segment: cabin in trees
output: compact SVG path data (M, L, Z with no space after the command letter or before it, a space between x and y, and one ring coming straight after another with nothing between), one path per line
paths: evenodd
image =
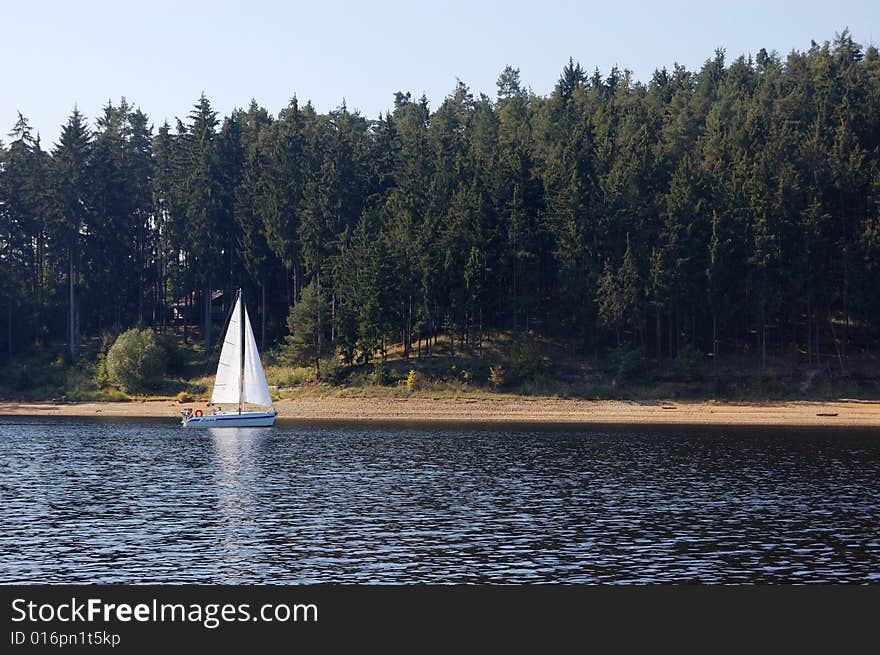
M190 293L179 298L170 305L173 322L180 325L195 324L199 323L201 319L201 293L192 290ZM224 321L228 307L226 306L224 290L211 290L211 321Z

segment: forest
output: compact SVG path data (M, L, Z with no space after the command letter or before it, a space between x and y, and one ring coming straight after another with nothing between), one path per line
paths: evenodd
M8 363L42 348L76 363L85 340L139 325L194 338L210 354L223 324L212 317L212 292L244 289L262 350L298 339L312 346L309 357L337 355L344 364L380 361L393 344L408 358L429 357L440 338L455 351L481 353L485 339L502 334L551 340L574 357L602 358L613 352L637 352L662 368L687 348L712 367L732 356L762 368L773 357L843 369L876 348L880 314L880 54L844 31L831 40L784 56L764 50L729 61L720 48L697 70L659 68L647 82L635 81L630 70L591 71L570 59L550 95L535 95L510 65L499 74L494 98L476 94L462 81L436 106L405 91L393 93L393 110L372 120L342 105L325 115L295 97L275 115L255 102L222 118L203 94L184 118L155 127L146 114L123 99L108 103L93 124L74 107L55 144L45 145L20 113L0 150L0 356Z

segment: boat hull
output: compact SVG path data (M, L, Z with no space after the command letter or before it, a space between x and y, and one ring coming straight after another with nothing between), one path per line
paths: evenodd
M191 416L182 420L183 427L192 428L252 427L269 427L273 425L276 417L276 412L245 412L239 413L222 413L199 416Z

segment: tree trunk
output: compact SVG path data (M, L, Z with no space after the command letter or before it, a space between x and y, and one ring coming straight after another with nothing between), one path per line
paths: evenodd
M662 357L662 341L661 318L661 314L660 309L661 308L657 307L656 312L656 333L657 355L658 363Z
M13 318L13 297L11 293L10 295L8 305L8 322L7 329L8 349L8 353L11 359L13 351L13 334L12 330Z
M321 289L320 272L319 269L316 273L316 281L317 293L316 312L317 338L317 346L319 354L322 350L323 342L323 329L320 310L321 298Z
M479 333L478 342L478 347L479 357L482 358L483 356L483 324L482 307L480 307L479 312L479 324L478 329Z
M138 241L137 245L138 255L138 318L139 323L143 323L144 275L143 277L144 260L144 227L143 222L138 215Z
M73 247L68 248L69 268L69 317L68 331L69 353L72 359L76 360L79 350L79 346L77 338L78 330L75 291L75 269Z
M812 310L810 304L808 300L807 307L807 347L808 365L812 364Z
M212 295L211 286L209 283L205 289L204 312L204 331L203 336L205 353L210 355L212 346L211 339L211 323Z
M718 363L719 355L717 333L717 314L713 311L712 318L712 332L713 354L713 369L716 380L718 375Z
M265 274L264 272L261 287L261 337L260 348L262 352L265 352L266 322L266 289Z
M762 370L766 370L766 320L764 310L762 310L761 333L761 366Z
M845 374L845 372L841 350L833 323L833 319L829 319L829 323L831 330L839 363L841 375Z

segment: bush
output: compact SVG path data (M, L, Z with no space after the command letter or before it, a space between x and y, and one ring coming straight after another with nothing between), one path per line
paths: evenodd
M545 374L550 367L551 359L541 353L540 345L532 332L526 337L519 337L513 343L511 351L511 361L514 372L517 377L524 380L534 379Z
M162 335L156 335L157 343L165 352L166 372L172 375L181 375L185 373L186 363L186 353L180 346L178 341L172 334L164 334Z
M315 369L311 367L296 367L287 369L287 373L280 377L278 386L291 387L299 386L313 382L316 378Z
M372 377L372 382L377 385L386 386L394 383L393 376L383 361L378 361L374 366Z
M22 391L30 389L34 386L32 379L25 366L15 365L17 366L11 366L3 372L3 383L11 389L15 391Z
M674 362L674 368L676 376L683 381L697 381L703 379L703 357L701 353L691 345L686 345L680 348Z
M497 364L490 367L489 376L488 381L493 388L497 389L503 386L507 383L506 372L501 364Z
M106 358L107 375L110 382L128 393L152 389L161 384L166 368L167 354L157 341L155 333L150 329L140 330L133 328L121 334L110 349Z
M406 386L409 391L416 391L420 389L423 385L424 379L422 375L413 369L411 369L408 374L406 381Z
M645 361L644 356L641 350L637 348L631 349L622 345L610 353L608 360L611 371L614 377L614 384L621 384L630 381L645 369Z
M107 387L110 383L110 381L107 369L106 355L103 353L99 353L95 371L94 382L96 386L100 389Z
M188 403L193 402L193 397L189 393L185 391L181 391L176 395L176 399L178 403Z
M334 385L338 384L343 380L345 373L345 367L336 354L331 354L322 365L320 371L320 379Z
M118 336L117 332L106 329L101 332L99 352L105 355L108 353Z

